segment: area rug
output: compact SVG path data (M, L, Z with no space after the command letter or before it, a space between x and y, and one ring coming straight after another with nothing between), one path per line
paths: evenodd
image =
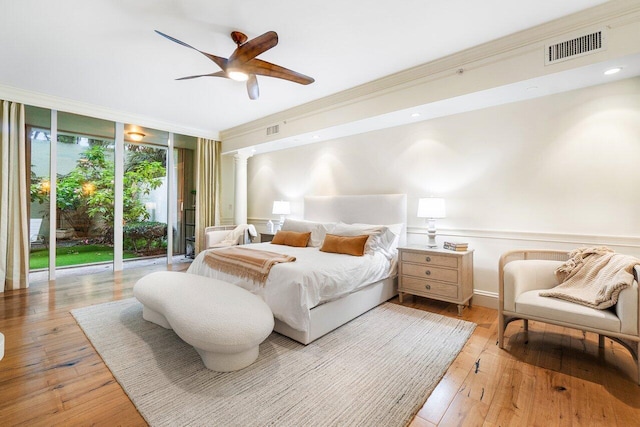
M273 332L260 347L258 361L246 368L232 373L218 373L206 369L196 351L171 331L143 320L141 304L132 298L73 310L73 315L99 354L150 426L403 426L409 423L426 400L475 329L476 324L390 303L381 305L306 346Z

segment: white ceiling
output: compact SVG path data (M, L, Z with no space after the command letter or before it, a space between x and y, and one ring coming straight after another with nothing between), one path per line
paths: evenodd
M0 59L0 85L39 93L175 125L196 134L209 135L376 79L602 3L607 0L484 0L408 0L393 3L358 0L330 0L316 1L282 0L268 2L263 0L62 0L0 0ZM173 36L201 50L228 58L235 46L228 34L233 30L240 30L252 38L270 30L278 32L280 44L259 57L314 77L316 82L307 86L259 76L260 100L249 100L243 83L214 77L175 82L177 77L218 71L217 65L198 53L171 42L155 34L156 29Z

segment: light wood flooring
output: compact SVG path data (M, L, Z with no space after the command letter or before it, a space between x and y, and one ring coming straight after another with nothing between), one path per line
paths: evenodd
M635 382L636 368L629 352L607 339L605 350L598 350L597 335L531 322L527 341L520 322L514 322L507 329L507 351L497 348L497 311L475 306L464 310L462 318L478 325L473 335L414 419L411 426L556 426L640 426L640 388ZM150 272L165 269L164 265L152 265L119 273L103 272L79 276L68 275L53 282L34 282L29 289L5 292L0 298L0 331L6 336L5 358L0 361L0 425L48 426L53 425L119 425L134 426L146 424L69 313L70 309L131 297L135 280ZM456 305L409 296L404 305L457 318ZM174 264L173 270L185 270L189 264Z

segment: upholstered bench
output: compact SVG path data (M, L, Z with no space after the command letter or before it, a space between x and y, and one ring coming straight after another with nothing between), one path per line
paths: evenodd
M194 347L201 357L206 367L215 371L225 372L238 370L250 365L258 358L259 344L265 340L273 330L274 322L271 310L261 298L242 288L219 280L186 273L165 271L152 273L140 279L134 286L134 296L143 304L143 318L168 329L173 329L180 338Z

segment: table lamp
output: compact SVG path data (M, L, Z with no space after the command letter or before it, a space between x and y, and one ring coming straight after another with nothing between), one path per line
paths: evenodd
M417 217L422 218L426 218L427 223L428 241L427 246L430 248L436 248L437 246L435 239L436 233L435 220L439 218L445 218L446 216L445 200L442 198L431 197L427 198L423 198L419 199Z
M276 215L280 215L280 221L276 228L275 232L282 228L284 221L286 215L290 214L290 203L287 201L274 201L273 206L272 213Z

